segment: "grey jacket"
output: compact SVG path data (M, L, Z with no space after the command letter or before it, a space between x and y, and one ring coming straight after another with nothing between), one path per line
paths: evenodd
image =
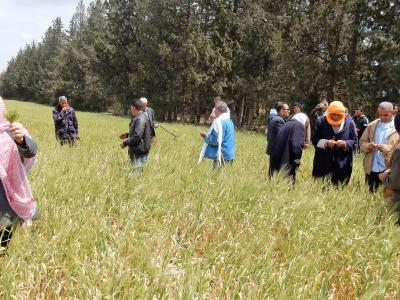
M10 206L5 193L4 186L0 180L0 227L10 226L19 218L15 213ZM25 137L25 145L22 146L18 145L18 147L21 159L22 160L25 158L30 158L35 156L37 151L37 146L35 142L29 137Z
M129 146L129 152L131 159L136 155L146 154L150 151L151 145L151 125L146 113L142 112L137 116L133 117L129 125L129 129L128 138L124 141L124 145Z
M391 189L392 191L392 200L396 202L400 202L400 145L398 145L395 150L392 156L391 164L390 169L390 174L385 178L383 182L384 186Z

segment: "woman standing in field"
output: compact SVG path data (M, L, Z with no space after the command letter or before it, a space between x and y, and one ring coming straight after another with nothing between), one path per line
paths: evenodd
M346 109L341 101L333 101L328 107L326 115L317 119L314 129L312 140L315 149L315 153L312 173L313 177L318 178L329 176L333 184L337 185L342 184L348 184L352 173L353 159L353 154L357 147L357 134L354 122L350 116L346 116Z
M9 123L5 117L6 109L4 103L0 96L0 241L1 249L4 250L11 239L13 227L21 220L28 225L37 214L36 203L33 198L27 178L27 174L35 162L35 157L37 149L36 144L22 125L16 122Z

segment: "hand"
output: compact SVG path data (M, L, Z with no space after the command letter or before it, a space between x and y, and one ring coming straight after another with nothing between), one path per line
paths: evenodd
M328 140L325 145L326 148L331 148L331 149L335 147L336 143L336 141L332 140Z
M128 133L121 133L119 136L120 139L124 139L128 138Z
M384 149L384 145L380 144L375 144L375 148L379 151L382 152Z
M315 109L317 109L321 108L321 104L317 104L315 107Z
M336 146L340 148L345 148L346 146L346 142L342 140L338 140L337 142L336 140Z
M154 125L154 128L158 128L159 126L158 122L157 124L156 122Z
M124 140L120 145L120 146L123 150L126 146L124 142L127 140Z
M200 136L204 138L207 134L205 131L201 131L200 134Z
M66 111L68 108L68 106L64 106L62 109L62 111Z
M12 137L18 144L22 144L24 141L24 129L22 125L19 123L15 122L10 125L10 130Z
M376 148L376 144L374 143L370 143L367 145L367 149L370 150L374 150Z
M388 169L378 175L379 180L382 182L383 182L386 177L390 174L390 169Z

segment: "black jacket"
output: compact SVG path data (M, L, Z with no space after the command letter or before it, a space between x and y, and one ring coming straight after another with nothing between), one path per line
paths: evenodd
M144 112L148 117L150 123L152 136L155 137L155 131L154 126L156 123L155 114L153 109L149 107L148 106Z
M56 133L59 138L64 139L75 138L78 133L78 123L74 109L70 107L64 112L59 105L53 109L52 116L54 121Z
M129 128L128 138L124 142L125 145L129 147L129 152L131 159L135 155L147 154L150 150L151 146L151 125L146 113L142 112L137 116L132 118Z
M280 116L278 115L272 119L268 128L267 137L268 144L267 145L267 149L266 153L269 155L270 155L274 141L278 133L280 128L286 123L286 120Z
M289 174L294 174L299 164L299 160L301 159L304 146L305 138L305 126L297 120L291 119L285 124L281 127L272 145L270 155L270 171L288 170Z

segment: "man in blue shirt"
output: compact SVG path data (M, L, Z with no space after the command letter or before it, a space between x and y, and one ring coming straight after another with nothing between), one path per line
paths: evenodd
M215 114L216 118L209 130L208 133L204 131L200 132L200 136L204 139L204 144L200 154L199 163L203 157L214 161L214 168L221 166L223 166L228 163L232 163L235 158L235 132L234 125L231 119L227 105L222 101L215 106Z
M378 109L379 118L368 124L363 134L360 139L360 149L365 155L363 164L366 175L366 182L368 183L370 192L375 192L381 184L381 182L378 175L386 170L389 158L392 148L398 141L398 135L395 129L393 119L393 104L389 102L383 102L379 104Z

